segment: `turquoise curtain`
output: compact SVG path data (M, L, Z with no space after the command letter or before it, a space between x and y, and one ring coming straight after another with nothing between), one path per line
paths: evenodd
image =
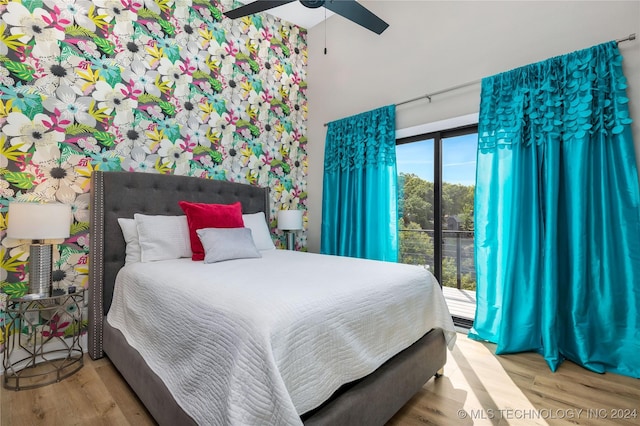
M397 262L398 257L398 228L397 185L395 139L395 106L391 105L328 123L324 161L321 241L321 253L328 254Z
M475 239L477 282L477 311L470 337L497 343L497 354L524 351L539 351L554 372L565 358L596 372L608 371L640 378L640 208L638 180L621 56L614 41L489 77L482 80L475 203Z

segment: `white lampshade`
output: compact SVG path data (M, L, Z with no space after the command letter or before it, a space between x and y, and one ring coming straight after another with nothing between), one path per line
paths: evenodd
M66 238L70 236L71 209L69 205L58 203L30 203L14 202L9 204L8 216L7 237L14 239L24 239L37 240Z
M277 214L277 225L278 229L283 230L298 230L302 229L303 225L303 210L280 210Z

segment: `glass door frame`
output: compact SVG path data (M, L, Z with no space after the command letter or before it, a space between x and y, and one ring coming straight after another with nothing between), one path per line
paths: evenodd
M449 129L443 130L402 138L396 140L396 145L400 145L404 144L432 139L434 142L434 199L433 203L434 233L433 239L434 251L434 275L442 288L442 264L443 242L442 199L443 179L442 174L443 170L442 155L443 150L442 141L445 139L468 134L477 133L478 129L478 124L472 124Z

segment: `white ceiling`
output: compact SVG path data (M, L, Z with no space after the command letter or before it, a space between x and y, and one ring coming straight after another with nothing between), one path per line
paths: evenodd
M303 28L309 29L319 23L333 15L334 13L322 7L316 8L308 8L304 6L298 1L293 2L265 11L265 12L299 26ZM237 0L245 4L253 2L255 0Z

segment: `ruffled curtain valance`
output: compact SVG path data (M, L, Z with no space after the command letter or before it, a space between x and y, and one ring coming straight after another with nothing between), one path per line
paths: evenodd
M327 140L325 151L325 170L341 169L346 170L367 165L378 166L395 164L395 106L391 105L328 123Z
M617 135L631 122L626 105L629 100L625 93L627 85L622 70L622 57L614 41L529 65L483 79L482 84L479 128L483 129L479 135L479 149L490 149L503 145L542 143L549 142L566 142L587 138L596 133Z

